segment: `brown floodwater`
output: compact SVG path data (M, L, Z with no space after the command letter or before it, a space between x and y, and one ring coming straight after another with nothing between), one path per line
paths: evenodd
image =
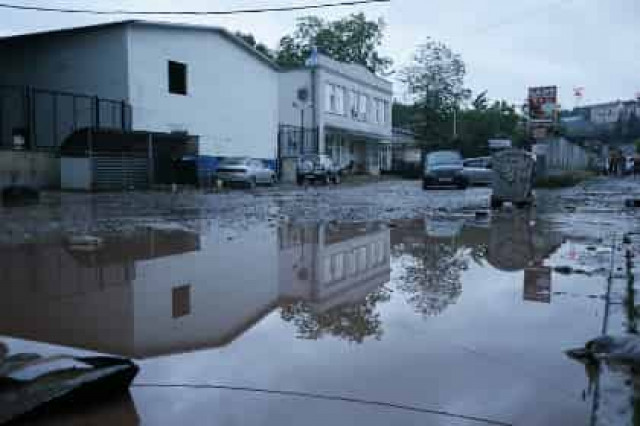
M506 424L588 424L593 406L584 368L566 357L562 350L580 345L600 332L604 305L606 250L562 234L542 220L520 211L487 218L473 214L399 221L391 223L255 224L242 228L227 228L208 221L195 230L148 228L122 235L104 235L102 244L91 247L73 244L64 238L0 247L0 339L7 353L35 352L43 355L101 353L134 358L141 368L129 395L39 420L44 424L210 424L241 425L412 424L459 425Z

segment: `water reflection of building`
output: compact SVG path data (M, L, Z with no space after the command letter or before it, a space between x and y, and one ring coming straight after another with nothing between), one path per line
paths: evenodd
M297 327L299 337L317 339L327 334L359 343L368 337L380 337L382 333L382 324L376 309L378 303L390 300L389 292L384 286L390 279L390 233L388 228L377 225L351 224L338 226L328 225L282 228L280 234L280 273L283 296L289 301L281 307L281 316L285 321L294 323Z
M350 302L364 300L365 296L390 280L390 234L388 229L377 225L356 224L335 226L315 225L281 228L280 233L280 258L279 262L282 296L291 300L303 300L312 305L316 310L321 311Z
M277 233L265 226L254 229L244 238L221 242L216 230L206 237L183 231L148 231L106 240L100 248L91 252L72 251L63 243L39 244L5 247L0 260L4 276L0 304L0 334L140 358L224 344L232 340L276 306L279 295L277 280ZM247 259L251 259L252 267L247 269Z
M106 238L102 247L88 251L73 250L63 242L57 242L0 247L0 269L2 273L0 292L0 334L138 358L142 358L228 344L254 325L277 307L294 300L305 300L319 310L327 310L350 301L365 299L370 290L389 280L389 245L388 230L342 231L316 226L279 231L264 224L234 232L234 236L224 237L227 230L213 229L201 236L192 232L149 230L115 238ZM295 235L306 235L304 244L298 245ZM305 252L302 257L294 257L299 251Z
M141 276L135 264L199 249L199 239L197 235L185 232L161 232L149 230L122 238L107 238L102 247L89 251L72 250L63 242L15 245L0 247L0 269L2 273L2 282L0 302L0 333L23 338L129 355L135 345L135 289L133 285Z
M532 267L524 269L524 282L523 299L526 301L546 303L551 303L551 268L542 266L537 267Z

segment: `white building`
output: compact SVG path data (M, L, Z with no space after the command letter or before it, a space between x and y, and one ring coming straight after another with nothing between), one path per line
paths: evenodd
M620 101L585 106L578 109L582 110L586 110L588 115L587 119L595 124L613 124L617 122L621 119L625 119L634 114L640 117L640 101Z
M16 36L0 39L0 84L26 86L122 100L132 105L131 129L161 132L186 132L199 137L200 154L211 157L246 155L263 159L275 160L278 129L278 67L268 58L222 28L142 21L123 21L92 26ZM55 107L40 104L39 108L72 108L59 102Z
M280 76L280 122L283 127L317 129L317 152L329 154L342 168L353 164L355 171L375 174L391 168L391 148L392 126L391 119L392 83L375 75L363 66L338 62L321 54L309 60L306 67L282 72ZM293 157L297 154L298 146L290 146L289 141L281 140L281 151Z

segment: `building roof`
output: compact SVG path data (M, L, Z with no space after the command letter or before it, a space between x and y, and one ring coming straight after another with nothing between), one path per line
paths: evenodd
M616 100L616 101L587 105L580 106L575 108L575 110L588 110L598 108L604 108L620 106L631 106L635 104L638 105L640 102L633 100Z
M288 68L283 70L285 72L306 71L310 71L314 68L319 68L324 69L330 72L338 74L349 79L361 81L387 93L392 94L392 82L372 72L366 67L360 64L341 62L321 53L317 53L317 60L315 65L306 65Z
M210 32L214 32L224 37L235 44L239 47L244 49L256 58L277 71L281 69L271 58L260 52L239 37L222 27L158 21L136 20L120 20L118 21L106 22L98 24L77 27L73 27L50 30L0 37L0 43L7 42L19 41L37 37L47 37L57 35L79 34L81 33L123 26L137 25L180 30L180 29Z

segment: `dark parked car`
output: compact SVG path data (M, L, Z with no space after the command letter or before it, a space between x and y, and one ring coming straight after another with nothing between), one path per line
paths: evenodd
M459 152L451 151L437 151L428 154L425 156L423 172L423 189L427 190L431 187L448 186L453 186L462 189L466 188L469 183L468 178L464 176L463 169L463 159Z
M301 185L302 184L309 181L314 182L319 182L326 184L332 182L336 184L340 183L340 168L336 166L332 159L326 155L317 155L304 155L299 159L297 167L297 183Z

